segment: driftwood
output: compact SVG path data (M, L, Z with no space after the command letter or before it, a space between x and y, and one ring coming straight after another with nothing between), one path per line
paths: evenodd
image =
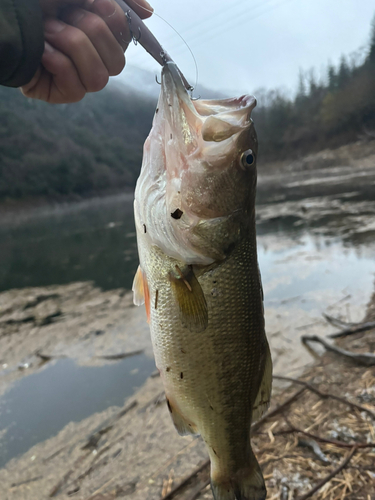
M333 334L328 335L329 338L340 338L348 336L356 333L363 332L370 330L375 328L375 322L355 323L347 323L342 321L338 319L323 313L324 318L331 324L336 327L341 329L341 331Z
M334 346L330 344L320 337L315 335L311 336L305 335L300 338L305 345L309 342L317 342L323 345L326 349L346 358L365 366L375 366L375 355L371 353L354 353Z
M289 377L284 376L274 375L273 378L277 380L282 380L287 381L301 385L302 385L319 396L323 399L331 398L358 410L362 412L368 413L371 417L375 419L375 413L363 406L357 404L350 401L345 398L337 396L333 394L321 391L311 384L307 382L297 379Z

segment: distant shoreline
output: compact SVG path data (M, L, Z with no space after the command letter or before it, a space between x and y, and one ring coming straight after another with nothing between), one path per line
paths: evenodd
M298 159L293 159L260 163L258 166L258 177L264 176L268 177L277 173L288 172L294 172L307 170L311 171L328 167L333 166L353 165L354 167L363 165L363 160L366 159L366 164L371 164L375 167L375 139L362 140L342 146L335 149L327 149L314 153L308 154ZM80 195L76 194L32 197L16 198L9 198L4 200L0 200L0 222L2 222L2 218L9 215L10 216L29 210L42 209L86 201L90 202L96 200L123 194L133 194L134 188L125 186L117 189L109 189L101 191L92 192Z
M69 195L48 196L17 198L9 198L4 200L0 200L0 223L4 217L11 216L30 210L45 209L49 207L54 208L72 204L72 203L91 202L113 196L130 195L132 196L134 192L134 188L128 187L123 187L119 189L106 190L93 193L88 193L84 195L71 194Z

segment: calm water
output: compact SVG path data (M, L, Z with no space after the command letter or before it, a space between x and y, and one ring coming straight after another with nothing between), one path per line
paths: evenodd
M43 369L20 380L0 399L0 431L7 430L0 442L0 467L4 466L10 459L25 452L37 443L57 434L70 421L78 422L93 414L104 410L112 406L122 406L127 398L134 393L134 390L142 385L147 377L155 370L155 364L153 360L145 355L139 355L99 367L91 367L79 366L71 359L61 359L51 364L46 365Z
M85 202L45 209L37 210L30 214L23 214L0 222L0 290L33 286L44 286L52 284L65 284L70 282L91 280L104 289L110 289L122 287L129 288L138 265L133 214L133 195L123 195L89 202Z
M366 304L373 291L375 268L375 170L353 173L349 167L336 168L259 179L257 215L258 251L265 295L267 330L273 351L275 371L286 373L286 365L300 369L311 359L300 346L299 338L306 325L320 324L318 334L323 334L321 312L329 311L350 321L358 321L363 317ZM104 289L123 287L129 289L138 263L131 195L123 195L27 212L0 220L0 290L91 280ZM54 435L70 421L77 421L113 405L121 405L137 386L141 385L154 369L154 362L143 355L99 367L78 367L70 360L61 360L17 382L0 400L0 430L7 429L0 442L0 466L38 442Z

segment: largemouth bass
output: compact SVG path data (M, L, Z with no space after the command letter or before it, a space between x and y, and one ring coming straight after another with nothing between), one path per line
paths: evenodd
M271 392L272 364L264 327L262 288L257 259L255 225L255 209L257 138L250 115L257 102L250 96L220 100L191 100L173 63L167 63L162 70L161 92L151 131L145 143L142 168L135 192L135 217L140 265L133 283L134 301L137 305L145 303L150 326L156 364L164 384L169 411L179 434L200 434L205 442L211 461L211 484L215 500L257 500L266 498L263 476L250 444L250 425L268 406Z

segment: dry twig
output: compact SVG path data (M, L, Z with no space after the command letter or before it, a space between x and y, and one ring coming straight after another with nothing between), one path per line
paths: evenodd
M210 478L208 478L193 491L193 493L185 500L196 500L203 490L204 489L210 484Z
M305 388L301 389L295 393L281 404L274 409L268 412L256 422L252 423L251 429L253 432L257 430L265 421L280 413L288 406L296 400L305 390Z
M351 402L345 398L340 397L333 394L321 391L314 386L308 382L293 378L284 376L274 375L273 378L279 380L283 380L302 385L319 396L323 399L331 398L336 400L353 408L355 408L362 412L368 413L371 417L375 419L375 413L365 407Z
M130 352L125 352L121 353L104 355L97 356L95 357L99 359L112 360L120 360L129 357L135 356L143 353L144 352L143 348L142 350L138 350Z
M208 459L205 461L190 474L186 477L168 493L168 494L161 498L161 500L169 500L173 498L177 492L181 489L191 480L206 468L208 467L210 463L210 459Z
M331 324L334 326L342 329L341 331L333 334L328 335L329 338L339 338L348 336L356 333L363 332L370 330L375 328L375 322L355 323L346 323L338 319L323 313L324 318Z
M315 335L311 336L305 335L300 338L305 345L308 342L317 342L321 344L328 350L352 360L366 366L371 366L375 365L375 355L371 353L355 353L341 349L330 344L320 337Z
M312 439L322 442L331 444L338 447L345 448L351 448L355 447L359 449L360 448L375 448L375 442L361 443L348 443L341 441L322 437L303 430L296 427L289 421L285 414L283 414L283 417L290 429L273 433L274 435L278 435L292 433L300 433Z
M356 452L358 448L357 446L353 446L350 452L340 465L329 474L320 481L317 485L312 488L306 493L295 500L305 500L309 498L322 487L340 472L346 467Z

